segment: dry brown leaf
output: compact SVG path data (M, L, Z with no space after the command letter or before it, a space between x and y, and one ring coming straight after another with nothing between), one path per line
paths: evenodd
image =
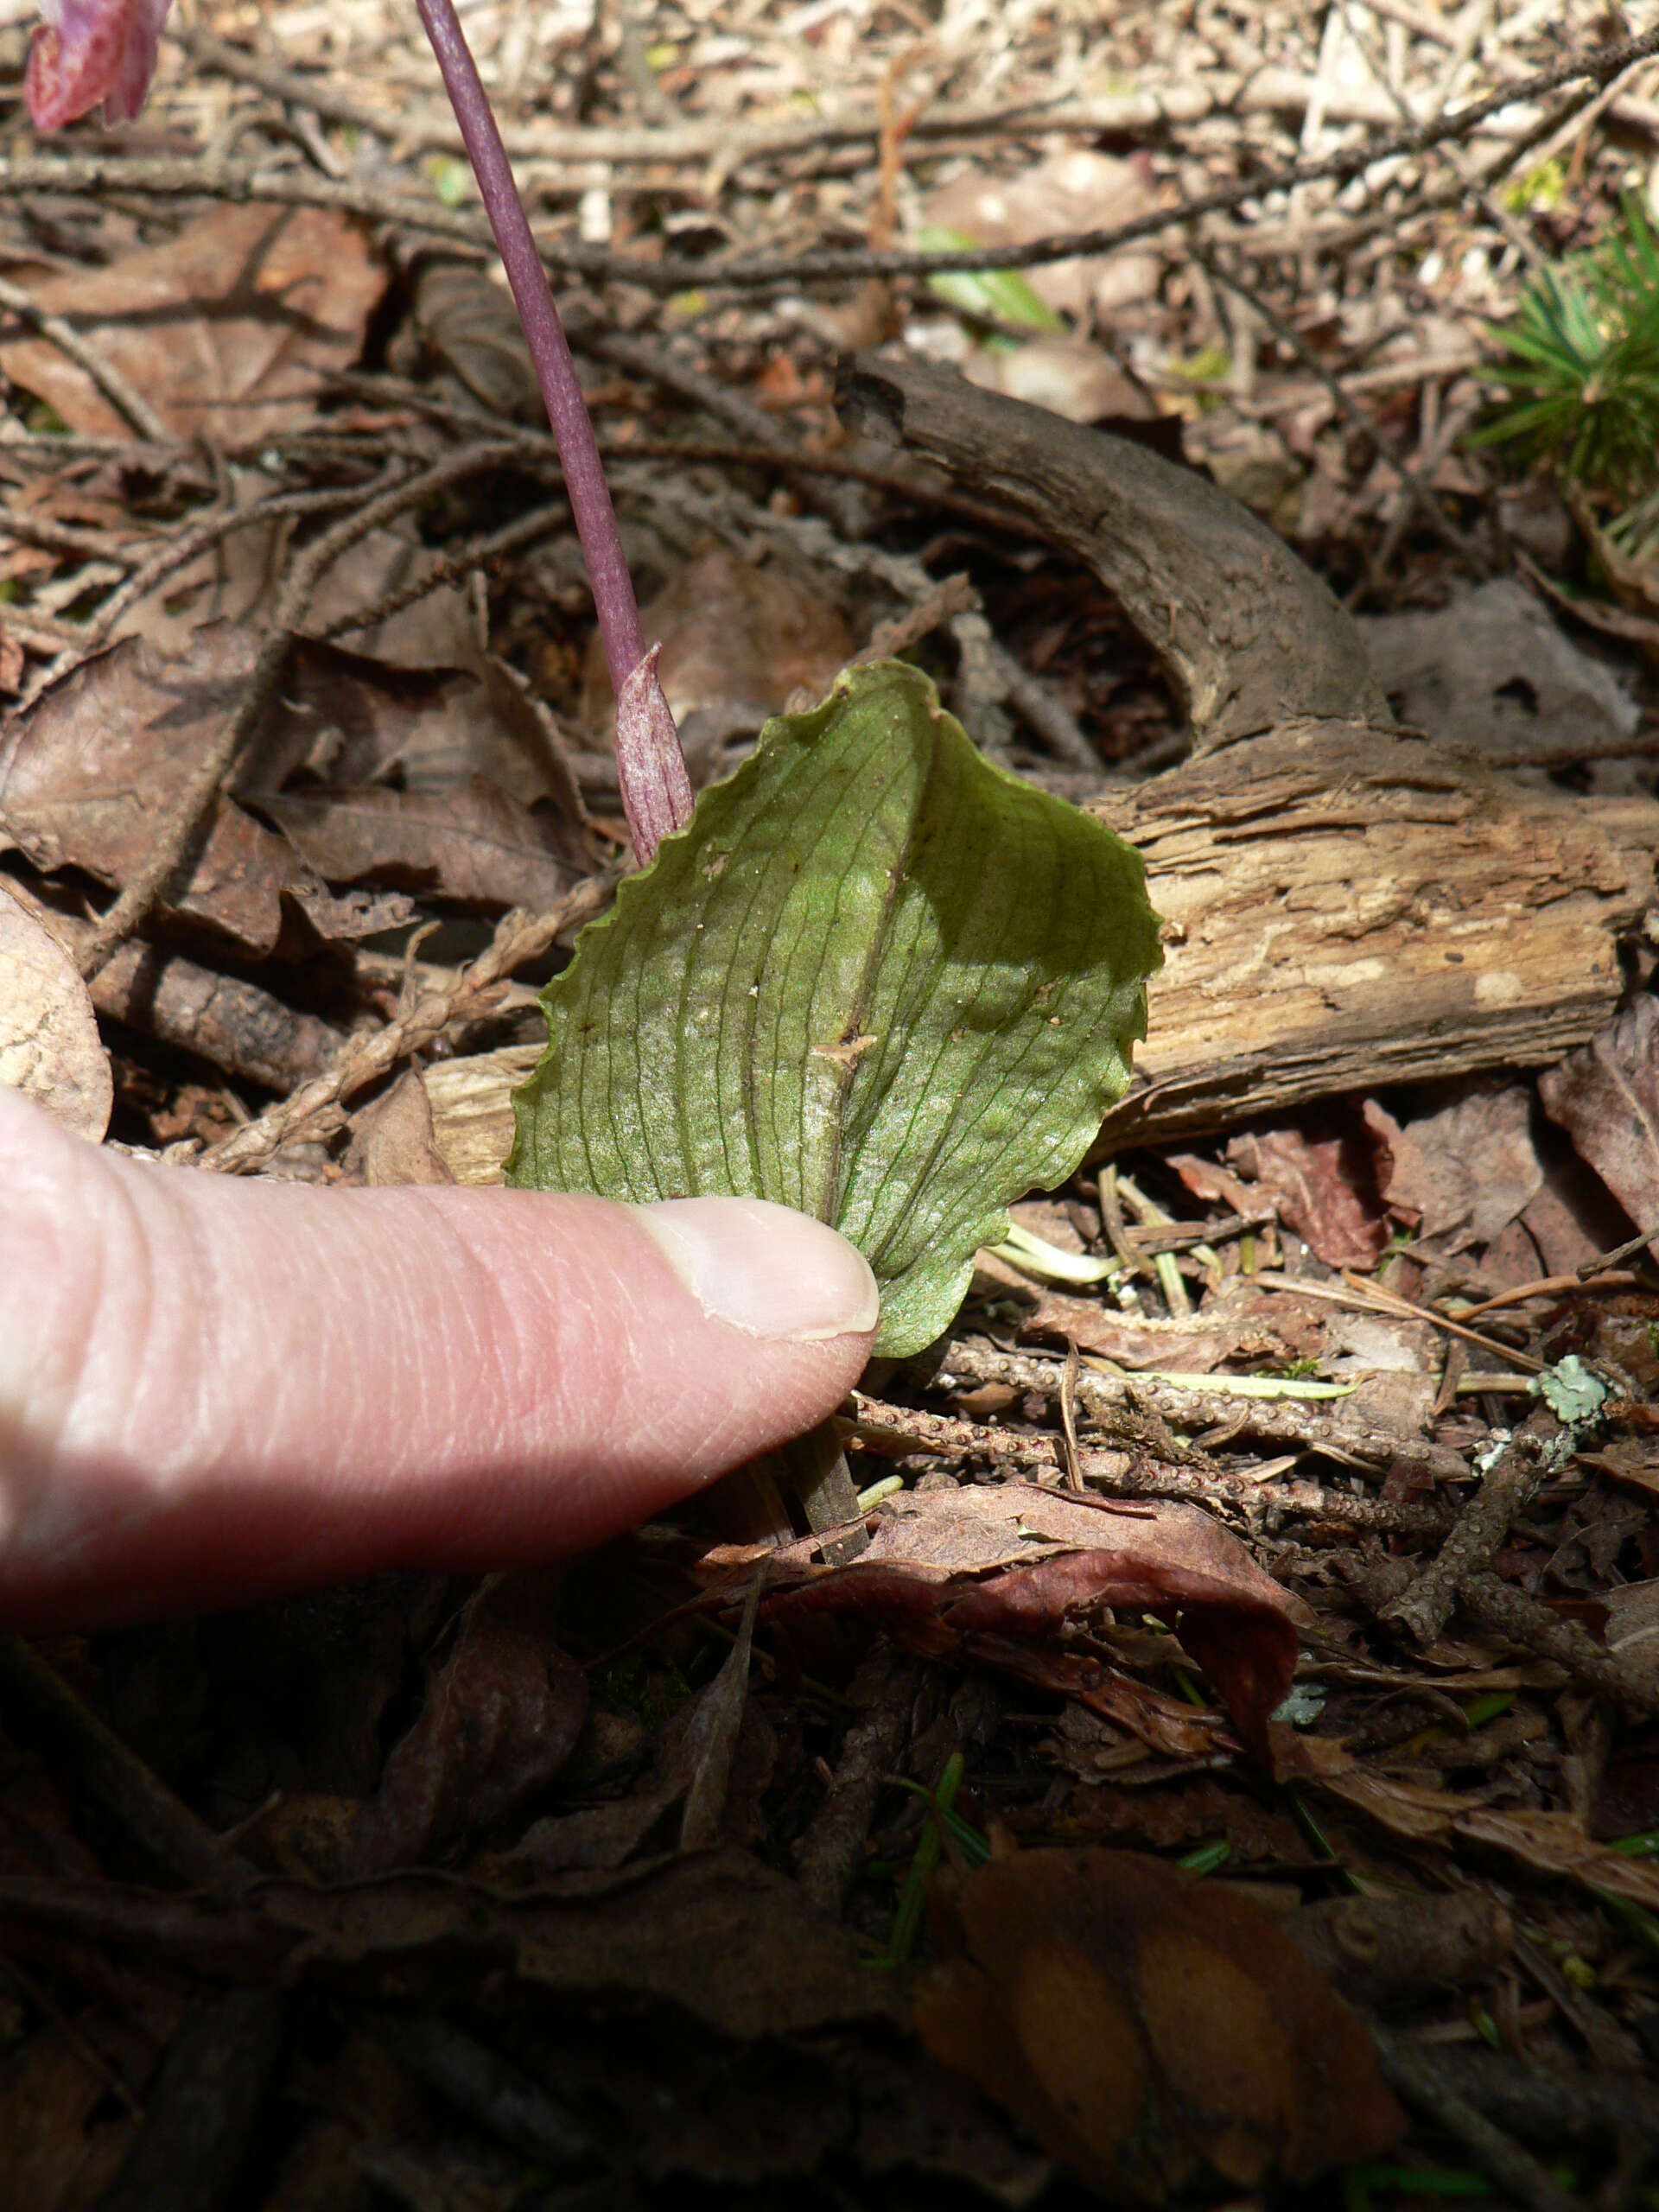
M549 1578L524 1574L487 1583L465 1611L454 1643L442 1663L429 1669L424 1702L418 1719L390 1753L376 1794L368 1800L296 1798L283 1808L267 1835L271 1848L329 1879L362 1879L413 1864L484 1834L534 1796L563 1767L577 1742L587 1711L587 1675L551 1639Z
M755 1767L769 1776L775 1761L776 1739L757 1706L741 1692L747 1675L728 1656L719 1675L659 1728L652 1748L652 1767L627 1796L536 1820L513 1846L489 1860L480 1872L511 1886L535 1886L572 1872L607 1870L620 1866L645 1844L671 1808L694 1792L699 1776L705 1777L705 1808L709 1805L710 1783L720 1778L710 1767L710 1752L725 1768L717 1817L685 1815L702 1848L720 1840L745 1840L730 1832L733 1793L748 1779L743 1770ZM690 1847L683 1824L680 1847Z
M1389 1209L1430 1238L1465 1228L1470 1240L1491 1244L1543 1189L1544 1170L1530 1136L1533 1093L1529 1085L1478 1080L1452 1103L1402 1126L1373 1099L1363 1102L1363 1118L1379 1147L1379 1179Z
M902 2023L906 2014L893 1978L870 1971L851 1933L809 1906L795 1884L746 1851L727 1847L620 1873L575 1877L535 1894L518 1897L461 1876L397 1872L342 1888L310 1880L269 1879L232 1897L162 1893L130 1885L29 1879L25 1910L46 1937L84 1925L89 1904L105 1917L115 1902L124 1933L150 1957L187 1967L192 1976L286 1977L393 2002L513 2003L520 1993L555 1993L562 2000L666 2004L714 2032L745 2041L859 2022ZM17 1917L18 1878L0 1875L0 1898Z
M170 659L181 658L194 651L194 633L211 622L260 626L280 586L282 564L291 524L281 518L270 518L232 530L185 566L171 572L130 605L118 619L108 642L143 637ZM270 478L256 467L225 464L223 509L243 515L271 493Z
M887 1618L912 1643L949 1649L967 1636L1038 1639L1055 1632L1066 1616L1105 1607L1143 1609L1179 1627L1181 1645L1210 1676L1244 1741L1264 1753L1267 1719L1288 1692L1295 1665L1300 1604L1259 1568L1240 1541L1198 1508L1164 1503L1122 1507L1020 1482L901 1494L888 1501L862 1557L842 1567L813 1567L811 1539L771 1554L772 1579L790 1594L767 1603L767 1613L795 1608L849 1610ZM740 1555L711 1554L712 1565Z
M1285 1224L1295 1231L1327 1266L1367 1271L1375 1266L1387 1243L1389 1231L1376 1191L1375 1166L1370 1148L1355 1132L1314 1139L1293 1128L1235 1137L1227 1147L1228 1162L1254 1181Z
M470 399L506 419L539 423L543 412L540 389L510 293L496 271L474 261L448 258L439 249L423 252L411 272L412 328L398 333L397 366L411 373L423 372L442 383L453 379Z
M1573 1153L1560 1145L1558 1156L1547 1161L1544 1185L1523 1211L1521 1222L1540 1252L1542 1274L1569 1274L1624 1241L1629 1233L1629 1219L1593 1170Z
M340 632L340 643L382 664L425 670L472 667L479 657L478 621L464 584L453 582L438 587L365 630L359 626ZM442 564L440 553L419 543L413 533L382 528L358 541L327 569L312 596L308 611L308 626L320 634L428 576Z
M1565 1128L1580 1155L1592 1166L1639 1229L1659 1227L1659 1001L1644 994L1634 999L1595 1038L1539 1077L1539 1094L1549 1116Z
M144 395L168 430L179 438L246 448L309 421L325 377L352 365L386 283L359 225L333 211L226 206L194 220L167 243L142 248L99 270L13 271L41 308L68 315L105 359ZM46 339L21 335L16 317L0 318L0 370L49 404L71 429L95 436L126 436L130 429L85 372Z
M107 885L123 885L168 834L186 785L236 709L257 653L257 641L226 624L198 631L188 662L168 663L146 641L134 639L99 656L54 686L0 739L0 847L13 842L43 872L75 865ZM220 798L178 912L216 925L250 951L269 953L281 933L281 892L296 869L283 843L229 799Z
M501 909L518 906L537 912L553 906L575 879L575 858L565 823L549 811L531 812L482 776L472 776L444 791L410 791L377 786L297 791L260 798L259 804L308 863L331 882L379 881L431 891L456 901Z
M353 1137L342 1166L341 1182L373 1187L448 1185L455 1180L436 1147L430 1103L416 1069L406 1069L385 1092L355 1118Z
M1357 1759L1338 1739L1279 1729L1274 1732L1274 1764L1279 1780L1314 1782L1394 1834L1414 1840L1456 1837L1489 1846L1537 1871L1576 1878L1647 1908L1659 1910L1659 1862L1632 1859L1592 1840L1575 1813L1484 1806L1430 1786L1402 1781Z
M132 2148L140 2122L136 2114L111 2122L99 2113L110 2095L105 2070L89 2063L84 2041L50 2024L11 2054L0 2091L0 2202L18 2207L45 2208L93 2204L113 2185Z
M1159 2204L1206 2178L1250 2189L1274 2174L1296 2183L1385 2150L1403 2133L1404 2119L1381 2079L1368 2032L1274 1921L1251 1900L1137 1853L1090 1847L1021 1853L937 1885L935 1930L945 1961L923 1981L917 2000L917 2024L931 2051L1014 2112L1055 2155L1116 2200Z
M487 760L532 794L575 792L531 709L489 675L395 670L327 645L305 642L295 652L280 702L246 771L245 796L278 820L289 842L230 797L219 799L179 912L214 925L249 950L265 955L278 943L286 896L327 941L346 940L394 925L410 912L406 900L330 894L319 875L347 883L366 876L417 882L482 905L545 906L586 867L579 814L539 805L534 813L476 772ZM256 659L257 639L228 623L197 630L188 658L168 660L148 640L131 639L97 657L54 688L0 740L0 849L14 842L43 871L76 865L106 884L122 885L168 833L186 785L238 706ZM352 787L343 791L279 788L302 772ZM378 779L395 774L416 788L398 790Z
M98 1143L107 1129L114 1098L110 1059L101 1042L90 994L68 952L39 920L0 887L0 1084L33 1098L73 1133Z

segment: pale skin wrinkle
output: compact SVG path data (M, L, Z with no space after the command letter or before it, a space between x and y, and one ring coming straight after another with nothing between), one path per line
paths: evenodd
M222 1178L126 1160L67 1135L28 1101L0 1096L0 1624L15 1628L82 1625L249 1599L397 1565L480 1570L569 1554L630 1526L829 1415L859 1376L878 1315L875 1286L863 1259L823 1225L758 1200L697 1199L645 1209L529 1192L445 1189L344 1191Z

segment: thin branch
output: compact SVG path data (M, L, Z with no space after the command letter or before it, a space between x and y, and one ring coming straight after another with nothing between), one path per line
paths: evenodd
M446 1028L488 1009L500 984L520 966L540 957L558 938L573 931L599 911L610 893L611 882L603 876L589 879L542 915L515 909L501 918L490 947L442 988L426 992L407 1011L367 1038L353 1038L329 1069L201 1156L200 1166L224 1173L241 1173L261 1166L322 1116L434 1041Z
M1572 1458L1575 1437L1541 1406L1528 1418L1464 1510L1434 1560L1385 1609L1383 1618L1407 1629L1420 1645L1429 1646L1439 1639L1457 1604L1460 1585L1469 1577L1483 1574L1503 1543L1516 1516L1524 1510L1548 1477L1559 1471Z
M937 156L941 142L1180 130L1217 116L1294 115L1306 109L1316 79L1297 70L1268 67L1248 73L1218 72L1078 99L1039 99L1009 104L941 100L931 102L909 127L899 155ZM790 161L878 143L884 126L878 105L836 113L746 123L723 117L678 121L671 126L542 123L503 129L504 143L515 161L575 168L717 163L724 173L754 161ZM371 134L409 153L460 150L455 130L436 115L416 118L368 105L337 90L322 73L303 74L226 43L198 29L180 25L170 32L199 61L288 105ZM1380 100L1369 86L1325 87L1325 118L1334 124L1377 124L1387 118ZM1526 98L1525 80L1512 85L1508 99ZM1643 104L1637 103L1633 120L1646 123Z
M363 486L276 494L245 510L226 510L203 518L163 541L99 607L85 625L72 626L73 634L30 684L20 704L26 709L47 690L102 649L128 611L180 569L236 532L280 518L329 512L359 501L365 495Z
M365 608L348 610L315 632L321 640L331 641L353 632L370 631L439 590L513 552L520 551L569 527L569 504L562 499L539 506L492 532L473 537L414 577Z

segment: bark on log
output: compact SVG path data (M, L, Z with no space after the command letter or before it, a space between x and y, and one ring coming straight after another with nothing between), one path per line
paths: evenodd
M1144 785L1104 795L1095 807L1145 854L1154 902L1166 919L1166 966L1149 988L1149 1023L1130 1095L1102 1132L1109 1147L1204 1133L1334 1094L1553 1061L1600 1028L1621 995L1618 938L1637 924L1653 898L1659 805L1644 798L1604 801L1522 786L1426 737L1393 728L1356 625L1288 548L1214 486L1145 451L915 363L861 359L847 386L850 412L1031 518L1033 534L1065 547L1103 577L1160 658L1192 721L1193 757ZM508 1093L538 1056L533 1048L514 1048L428 1070L438 1147L461 1181L493 1179L512 1138Z

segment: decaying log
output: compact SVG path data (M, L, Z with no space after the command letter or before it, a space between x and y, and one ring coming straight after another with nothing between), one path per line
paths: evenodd
M1135 1086L1103 1134L1116 1145L1211 1131L1329 1095L1553 1061L1600 1028L1621 994L1618 944L1652 901L1659 805L1647 799L1599 800L1523 786L1391 721L1357 626L1289 549L1215 486L1138 447L988 393L919 363L865 357L847 380L842 403L864 432L878 429L1030 517L1033 533L1068 550L1103 578L1157 653L1190 715L1192 757L1159 778L1095 804L1147 857L1153 900L1166 920L1166 966L1150 988L1148 1039L1136 1053ZM461 1180L492 1180L512 1139L508 1093L537 1057L521 1047L429 1071L438 1145Z
M1325 1096L1554 1060L1601 1027L1621 994L1618 939L1639 921L1652 896L1659 807L1645 800L1599 801L1515 785L1422 739L1357 728L1338 734L1318 728L1276 732L1183 766L1097 810L1145 854L1154 905L1167 921L1166 966L1149 988L1148 1039L1136 1052L1134 1089L1106 1125L1109 1139L1138 1141L1219 1128Z

